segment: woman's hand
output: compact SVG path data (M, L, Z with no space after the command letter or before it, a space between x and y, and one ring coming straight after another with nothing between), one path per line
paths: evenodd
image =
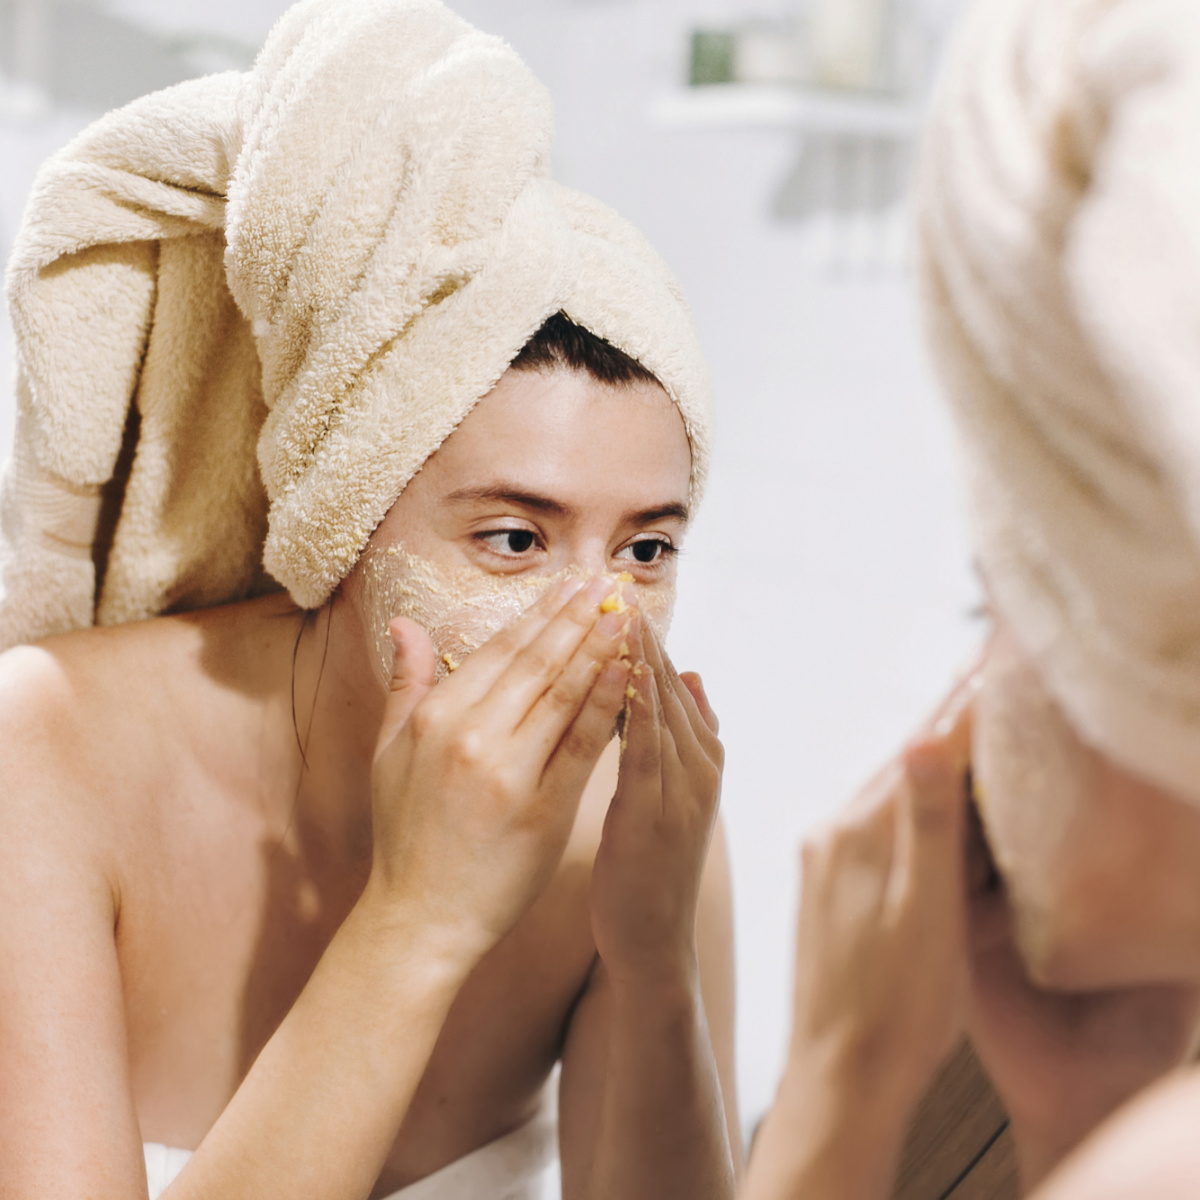
M592 929L599 956L614 988L630 981L681 980L696 985L696 910L703 872L719 802L723 754L715 719L697 675L678 676L650 627L638 623L629 642L635 663L618 787L607 814L591 882Z
M724 1095L713 1041L731 1042L731 1004L723 1009L732 957L713 921L723 926L729 915L718 880L724 865L719 859L703 878L718 807L723 756L713 716L697 677L678 677L650 628L640 623L630 630L629 647L634 664L617 789L608 809L591 879L590 910L598 961L574 1012L564 1057L562 1126L564 1195L639 1200L733 1200L736 1174L729 1129L736 1129L736 1101L732 1091ZM712 1028L705 999L714 1000ZM698 944L707 955L701 971Z
M836 1200L890 1195L896 1159L911 1113L934 1072L960 1036L965 988L963 819L971 683L959 688L929 728L863 790L840 820L803 846L792 1040L778 1099L762 1130L751 1163L746 1200Z
M585 784L609 739L624 699L630 667L619 655L632 614L600 611L600 604L618 585L603 577L588 581L568 580L535 604L523 617L493 638L433 691L434 657L428 637L415 623L399 618L391 624L397 655L373 770L374 864L364 900L382 912L401 912L417 921L468 969L508 931L542 889L561 859Z

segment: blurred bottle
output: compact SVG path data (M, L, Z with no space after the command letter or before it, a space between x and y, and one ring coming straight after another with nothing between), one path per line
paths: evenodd
M723 83L778 85L798 85L811 81L809 43L801 24L791 19L758 19L743 22L725 29L700 29L692 31L689 82L693 86Z
M811 19L812 68L814 81L823 86L874 91L885 85L885 45L890 23L892 5L889 0L814 0Z
M809 41L801 24L795 20L758 20L743 23L736 32L733 60L734 79L740 83L773 85L801 85L811 80Z

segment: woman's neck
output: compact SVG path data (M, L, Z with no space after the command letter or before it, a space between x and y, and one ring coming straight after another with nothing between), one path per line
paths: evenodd
M292 732L296 745L298 780L294 818L331 834L345 833L347 848L359 855L365 835L369 846L370 808L370 779L377 732L386 693L375 673L361 626L353 607L336 596L320 609L297 617L303 622L292 652L291 690Z

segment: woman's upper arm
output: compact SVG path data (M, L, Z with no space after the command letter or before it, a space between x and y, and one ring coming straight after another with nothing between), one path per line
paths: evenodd
M147 1194L140 1140L129 1084L122 991L114 938L115 900L92 829L63 760L69 748L58 741L53 705L25 690L0 689L0 975L0 1195L13 1200L55 1200L87 1196L91 1200L123 1200Z

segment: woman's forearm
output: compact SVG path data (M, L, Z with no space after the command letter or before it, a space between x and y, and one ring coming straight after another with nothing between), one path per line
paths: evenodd
M611 983L609 1035L603 1099L588 1192L590 1200L727 1200L735 1194L735 1183L724 1106L696 972L681 971L668 979Z
M351 1200L369 1195L422 1075L450 1007L470 967L464 956L434 945L419 921L398 910L361 902L336 935L291 1011L259 1055L242 1085L165 1197L171 1200L254 1200L285 1196L290 1200Z

